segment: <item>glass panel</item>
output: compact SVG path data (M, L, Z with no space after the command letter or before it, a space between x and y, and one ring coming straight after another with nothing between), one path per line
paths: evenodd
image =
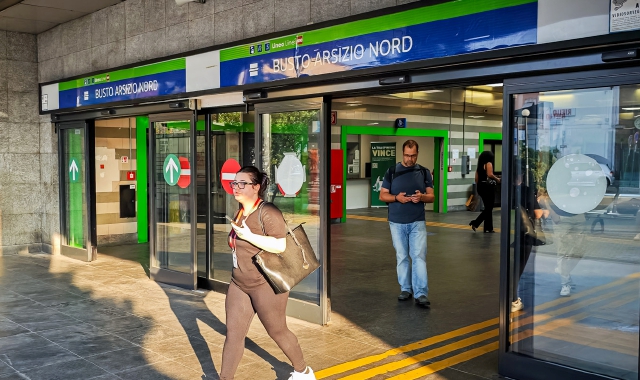
M513 160L513 210L511 242L513 264L511 351L616 378L638 379L640 261L637 242L640 238L640 152L637 148L640 125L640 85L513 95L514 117L512 126L516 145Z
M191 157L190 124L189 120L168 122L154 122L155 134L155 164L154 173L156 188L156 207L154 211L156 215L156 254L154 259L156 267L190 274L192 257L191 236L190 194L191 180L189 165Z
M212 115L211 134L211 146L212 152L211 161L211 182L212 192L211 196L213 227L211 245L211 250L213 254L211 271L215 280L228 283L231 281L232 255L227 239L230 231L230 227L225 215L233 217L238 207L238 203L233 196L224 189L223 184L222 167L229 160L235 160L239 166L256 164L254 152L255 148L254 123L255 117L253 113L232 112Z
M197 203L196 207L197 211L197 276L207 278L206 262L207 246L207 201L208 193L206 179L206 146L205 123L205 115L200 115L196 125L196 173L197 195Z
M501 173L502 171L502 144L500 143L496 143L495 146L494 158L495 160L495 170L493 170L497 173Z
M86 228L87 222L86 186L85 175L85 128L73 129L62 129L63 140L63 144L65 151L63 156L66 167L63 171L64 181L66 213L64 231L67 238L66 245L77 248L87 248L88 232Z
M320 251L319 241L321 228L319 215L320 163L321 156L318 150L318 142L320 138L321 127L319 110L305 110L262 115L263 137L263 149L262 154L263 170L269 174L272 184L267 194L268 199L279 207L291 227L304 223L304 228L317 255ZM290 294L291 297L319 304L320 300L320 271L315 271L293 289Z

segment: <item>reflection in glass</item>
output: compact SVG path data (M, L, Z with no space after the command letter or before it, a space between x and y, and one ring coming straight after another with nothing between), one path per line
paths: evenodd
M190 120L168 122L154 122L155 134L155 167L153 171L155 178L155 195L156 231L155 238L156 250L154 266L161 268L186 273L191 273L192 248L191 243L191 224L190 203L191 174L188 167L191 157Z
M63 155L63 163L66 165L63 171L64 179L65 199L66 213L64 231L67 240L66 245L77 248L86 248L88 237L86 229L87 222L86 219L87 215L85 169L85 131L82 127L78 129L63 129L61 130L65 151Z
M271 185L267 195L267 200L277 205L292 228L302 223L316 254L320 252L319 242L320 232L320 218L319 214L320 204L319 192L320 188L320 162L322 158L318 149L320 134L320 110L306 110L262 115L263 135L263 148L262 155L263 169L271 178ZM320 271L316 271L291 290L290 297L320 304Z
M206 181L206 146L205 123L205 115L199 115L196 125L196 191L197 195L196 206L197 214L196 231L197 257L196 255L197 269L197 276L207 278L206 254L207 254L207 198L209 196Z
M511 223L512 277L512 303L511 351L588 371L625 379L638 379L640 260L636 243L640 236L640 201L640 153L636 150L640 96L640 86L622 86L513 95L514 115L513 126L515 155L512 162L514 180L511 187L514 211Z
M230 112L212 115L211 130L211 185L212 229L211 250L212 254L211 271L215 280L227 283L231 282L232 258L232 252L228 245L228 235L231 230L225 215L233 217L238 209L238 203L232 194L226 192L223 186L222 167L229 160L235 160L239 166L255 164L254 148L255 144L254 129L254 113Z

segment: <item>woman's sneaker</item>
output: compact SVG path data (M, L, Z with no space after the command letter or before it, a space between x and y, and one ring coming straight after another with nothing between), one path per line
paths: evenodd
M566 297L570 296L571 292L571 284L563 284L560 292L560 296Z
M316 378L312 369L308 366L307 366L304 372L298 372L294 370L294 372L292 372L290 377L289 380L316 380Z
M518 300L512 302L511 311L512 312L516 312L522 310L524 306L520 298L516 299Z

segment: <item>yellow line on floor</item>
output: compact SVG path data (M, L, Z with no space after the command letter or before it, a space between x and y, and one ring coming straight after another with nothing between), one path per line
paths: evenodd
M500 321L497 317L489 320L468 326L443 334L412 343L386 351L383 353L358 359L321 370L316 373L316 378L321 379L360 368L366 365L380 361L392 356L405 353L432 345L495 325ZM608 292L593 299L584 300L546 314L538 314L534 316L529 316L525 314L518 315L519 319L515 319L511 326L511 331L531 323L540 323L566 313L592 304L600 301L609 296L612 292ZM592 294L624 284L640 277L640 271L609 283L575 294L571 297L565 297L539 305L534 308L535 312L540 312L573 300L583 298ZM475 337L471 337L459 342L450 344L457 346L462 342ZM484 334L498 333L498 329L483 333ZM445 348L442 347L436 350Z
M441 356L446 354L481 342L488 339L498 336L500 330L496 329L461 340L439 348L427 351L414 356L379 366L341 378L343 380L358 380L369 379L375 376L388 373ZM537 315L519 320L510 327L512 332L522 326L534 323L538 324L547 321L551 327L542 327L534 328L536 335L542 334L561 326L566 326L575 319L583 319L592 314L591 312L584 312L568 318L555 319L558 317L569 312L584 308L608 298L614 293L620 294L619 290L606 293L595 298L589 298L547 314ZM515 334L513 340L518 341L531 335L532 330L530 329ZM631 291L638 291L627 283L625 294ZM421 377L430 374L419 372ZM433 368L430 366L426 366L427 371ZM615 300L610 301L615 304ZM627 304L630 300L624 302Z
M615 287L640 278L640 272L636 272L626 276L612 282L608 283L577 293L571 295L571 297L562 297L555 300L551 301L545 303L534 307L534 312L540 312L562 304L572 300L580 299L598 292ZM517 317L524 318L526 314L522 314Z
M455 355L451 357L419 368L411 371L388 378L388 380L413 380L421 377L426 376L450 367L470 360L496 350L500 347L498 341Z
M448 345L427 351L411 357L379 366L348 376L340 378L343 380L355 380L368 379L378 375L389 373L409 366L435 358L489 339L496 337L499 333L498 328L490 331L455 342Z
M387 378L390 380L415 380L447 368L475 358L498 349L500 343L496 341L488 344L453 356L443 360L426 365L411 371ZM592 315L592 312L588 311L576 315L551 321L543 326L530 330L526 330L515 335L512 341L514 343L533 336L545 334L562 327L566 327L571 325ZM614 300L601 307L614 308L624 305L637 299L637 291L631 293L622 299ZM376 368L359 373L343 379L358 380L363 380L372 378L368 373ZM418 362L428 360L428 359L419 360L423 354L420 354L406 360L416 358ZM417 363L411 363L402 367L404 367ZM359 377L354 375L364 375ZM403 368L399 366L397 369Z
M426 347L454 338L483 329L494 325L499 322L498 317L487 321L468 326L439 335L389 350L380 354L370 356L341 364L316 372L316 379L322 379L331 376L349 371L384 359L388 357L408 352Z
M452 224L448 223L436 222L426 222L426 225L432 227L437 227L457 229L467 230L471 230L471 227L467 225ZM347 218L349 219L353 219L370 221L383 222L387 222L387 218L375 217L356 215L348 215ZM494 231L500 232L500 228L494 228Z

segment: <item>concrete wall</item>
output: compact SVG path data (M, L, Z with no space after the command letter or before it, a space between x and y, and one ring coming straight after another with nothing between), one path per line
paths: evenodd
M21 251L51 251L49 244L56 238L59 227L57 157L57 139L47 118L38 116L38 57L36 36L28 34L0 31L0 255L17 253Z
M329 20L410 2L415 0L326 0L320 1L302 0L208 0L205 4L193 3L177 6L174 0L129 0L59 26L38 35L39 82L52 81L86 73L185 52L191 50L218 45Z

